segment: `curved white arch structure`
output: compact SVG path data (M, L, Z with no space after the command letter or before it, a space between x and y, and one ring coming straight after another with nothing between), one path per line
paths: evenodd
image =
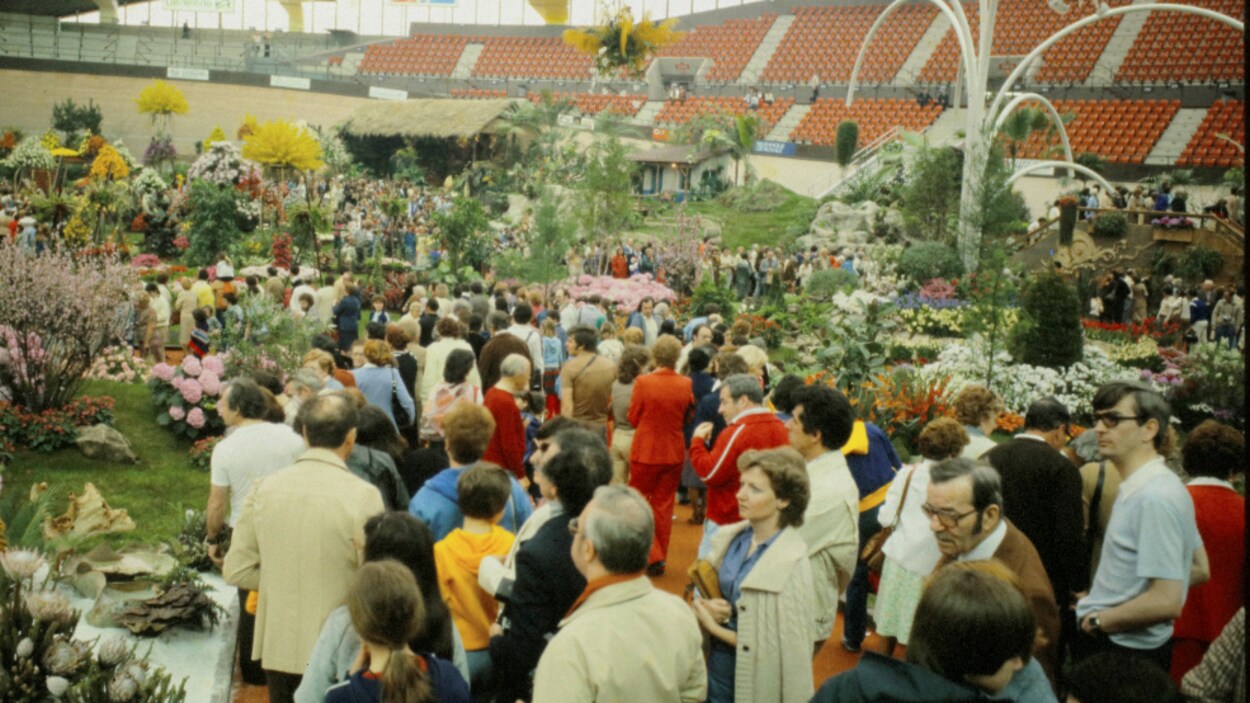
M1080 164L1070 162L1054 160L1046 160L1029 164L1018 169L1005 182L1005 186L1010 186L1021 177L1038 170L1049 168L1067 168L1083 173L1100 184L1106 193L1114 193L1116 188L1095 171Z
M1061 116L1057 110L1049 100L1038 93L1019 93L999 114L994 123L992 133L998 133L1009 115L1021 104L1029 100L1035 100L1041 103L1057 129L1060 136L1066 161L1074 163L1074 158L1066 128Z

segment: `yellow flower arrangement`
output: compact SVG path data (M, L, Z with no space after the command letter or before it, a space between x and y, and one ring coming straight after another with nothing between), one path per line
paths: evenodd
M82 218L79 214L75 214L68 221L62 232L62 238L68 243L75 246L82 246L89 242L92 235L92 229Z
M161 80L157 80L145 87L135 101L140 113L152 115L154 119L158 116L166 116L174 114L185 114L189 112L189 106L181 90L171 84Z
M264 123L244 138L242 153L244 158L266 165L284 168L293 168L300 171L314 171L323 167L321 146L313 134L287 121L277 120Z
M221 127L219 125L214 127L214 128L210 134L204 141L202 146L203 151L207 152L214 143L223 142L227 141L227 137Z
M646 13L640 22L635 22L629 7L621 7L606 24L582 29L567 29L562 35L565 43L579 51L594 58L599 75L608 76L622 71L634 77L641 77L647 62L659 49L677 42L684 37L684 33L673 30L677 19L668 19L656 24Z
M44 149L50 153L62 146L60 139L55 133L49 130L41 137L41 144Z
M129 174L129 169L117 150L111 145L105 144L99 151L89 171L89 178L96 180L111 180L116 181L126 179Z

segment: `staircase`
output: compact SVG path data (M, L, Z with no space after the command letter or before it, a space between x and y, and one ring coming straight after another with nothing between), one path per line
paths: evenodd
M1174 165L1199 127L1207 109L1190 109L1182 108L1177 113L1145 160L1145 165L1162 165L1169 166Z
M1136 12L1121 16L1118 26L1110 38L1104 50L1091 70L1090 75L1085 84L1088 87L1102 87L1112 85L1114 78L1150 14L1143 12ZM1138 5L1147 3L1152 0L1135 0L1130 4Z
M457 63L450 74L450 78L454 80L466 80L471 76L472 71L484 49L484 43L467 43Z
M664 101L646 101L632 120L635 124L640 124L650 127L654 125L655 118L663 106Z
M965 128L966 110L962 108L947 108L929 126L923 133L930 145L935 146L949 143L959 138L957 133Z
M766 139L772 141L789 141L789 135L800 123L803 118L810 110L812 106L795 104L791 106L783 116L767 135Z
M756 50L738 78L737 83L743 85L752 85L758 82L759 78L780 44L789 28L796 19L792 13L778 16L760 43Z
M943 14L938 13L900 68L891 85L900 86L909 86L915 84L923 68L936 50L945 34L950 27L950 23ZM878 31L887 31L884 24Z

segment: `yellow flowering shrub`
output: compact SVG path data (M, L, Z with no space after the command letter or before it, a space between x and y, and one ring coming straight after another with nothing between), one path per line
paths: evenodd
M181 90L174 85L161 80L157 80L145 87L135 101L141 114L160 115L185 114L189 112L189 106Z
M287 121L277 120L263 123L245 137L242 152L244 158L269 166L295 169L301 171L317 170L325 165L321 160L322 151L319 142L311 132Z
M204 141L202 145L202 151L207 152L213 143L228 141L227 138L221 127L219 125L214 127L214 128L210 134Z
M90 179L111 180L116 181L126 179L129 175L129 168L116 149L111 145L106 144L100 148L88 174Z

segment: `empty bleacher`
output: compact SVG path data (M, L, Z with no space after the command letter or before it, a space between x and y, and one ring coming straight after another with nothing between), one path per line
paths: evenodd
M884 9L885 5L854 5L843 6L800 7L795 9L795 20L761 76L761 81L768 83L806 83L815 75L824 83L848 83L857 53L869 28ZM899 7L878 31L867 52L859 80L868 83L886 83L893 79L936 15L938 10L926 3Z
M731 19L719 25L704 25L693 28L678 42L657 52L658 57L696 57L712 59L712 66L704 76L705 80L713 82L732 82L737 80L777 17L776 13L767 13L755 19Z
M825 146L835 145L837 126L844 121L855 121L859 129L858 144L864 145L874 141L895 127L918 132L929 126L943 110L935 102L922 107L913 99L857 99L848 110L843 99L822 98L816 101L800 123L789 135L790 141Z
M1116 76L1117 81L1132 84L1154 84L1172 82L1190 82L1244 81L1244 34L1226 25L1195 15L1172 12L1151 12ZM1202 6L1239 19L1244 19L1244 0L1168 0L1173 4Z
M1071 14L1059 15L1049 8L1046 0L1002 0L997 12L992 55L1004 57L1022 57L1050 36L1075 20ZM1033 80L1044 83L1081 83L1086 80L1120 21L1118 16L1088 26L1063 39L1043 54L1042 65ZM947 83L954 79L959 59L958 43L953 32L948 29L941 42L920 74L919 79L922 83ZM974 38L979 37L979 14L976 4L965 3L964 7ZM1108 5L1114 7L1128 4L1128 0L1109 0Z
M522 37L488 37L474 40L484 43L483 50L472 71L472 76L480 78L515 78L586 80L591 76L593 60L567 44L559 37Z
M507 97L507 91L502 89L497 90L489 89L451 89L450 94L451 98L464 99L499 99Z
M569 100L582 115L596 115L602 112L607 111L628 117L634 117L647 99L645 95L631 95L576 93L551 93L554 100ZM542 92L530 92L527 96L531 102L539 103L542 99Z
M370 45L366 49L364 57L358 67L361 74L384 75L450 76L470 37L455 35L415 35L387 43Z
M1074 154L1091 153L1099 156L1107 162L1117 164L1142 164L1180 108L1180 100L1058 100L1053 103L1060 114L1071 113L1076 116L1066 127ZM1051 148L1061 143L1057 135L1050 136L1035 132L1019 149L1018 154L1021 158L1047 158L1057 155Z
M1201 124L1189 142L1177 163L1184 166L1223 167L1241 166L1244 161L1244 153L1231 143L1215 135L1223 134L1244 145L1245 128L1244 119L1244 102L1229 100L1219 100L1207 112Z
M691 97L681 101L675 100L666 101L655 118L655 123L670 126L678 126L689 122L693 117L704 114L724 113L734 115L740 115L748 112L748 106L742 97L719 96L721 97ZM794 103L793 98L776 99L771 105L762 102L755 113L765 125L765 132L779 121Z

